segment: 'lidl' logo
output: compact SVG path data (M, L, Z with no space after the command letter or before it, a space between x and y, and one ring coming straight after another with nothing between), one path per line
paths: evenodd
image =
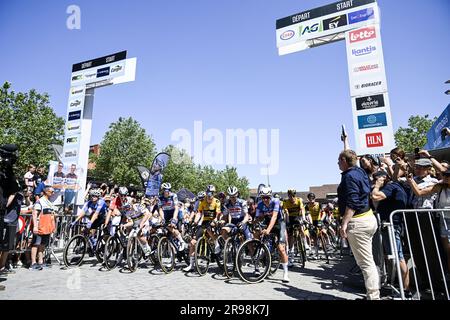
M322 26L321 22L318 22L311 25L307 25L305 26L301 25L300 28L300 37L306 35L322 31Z

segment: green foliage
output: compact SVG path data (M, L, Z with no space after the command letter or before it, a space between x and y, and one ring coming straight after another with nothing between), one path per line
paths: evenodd
M122 185L142 185L135 166L140 165L150 167L153 159L156 154L155 144L136 120L129 118L126 119L120 118L117 122L111 124L100 145L100 156L91 160L96 160L96 168L89 173L96 179L111 182Z
M408 121L408 127L404 128L400 127L394 135L395 139L396 146L404 149L408 153L412 153L416 147L422 148L427 142L427 138L426 135L432 125L437 119L437 116L433 119L428 119L428 115L422 116L411 116Z
M210 166L202 166L194 164L191 157L173 146L169 146L163 150L171 155L171 160L164 172L163 181L171 183L174 190L178 190L182 188L186 188L196 194L200 191L205 190L206 186L210 184L214 184L218 192L222 191L226 192L227 188L232 185L236 186L241 191L241 197L245 198L249 196L249 182L246 177L239 178L236 168L230 167L227 166L224 170L216 170Z
M19 150L19 158L17 164L18 174L23 175L26 171L27 164L41 165L46 166L50 160L55 160L53 152L49 145L54 144L62 144L62 140L64 132L64 118L56 116L49 102L49 95L46 93L41 94L33 89L26 93L12 91L10 83L6 82L0 88L0 144L12 143L17 145Z

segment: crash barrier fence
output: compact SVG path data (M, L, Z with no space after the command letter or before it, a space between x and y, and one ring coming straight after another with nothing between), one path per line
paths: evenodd
M390 252L385 252L385 260L391 267L386 269L390 270L389 286L404 300L408 298L405 294L405 288L411 293L412 300L450 300L449 294L450 250L450 209L416 209L414 210L397 210L392 212L388 222L381 222L381 228L388 231L380 233L388 237L382 241L388 241ZM399 238L404 257L404 267L409 274L405 279L402 275L399 252L397 245ZM405 284L406 280L410 284Z

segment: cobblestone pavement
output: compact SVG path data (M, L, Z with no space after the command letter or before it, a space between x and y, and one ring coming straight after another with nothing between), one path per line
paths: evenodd
M0 277L1 284L6 285L6 291L0 291L0 300L15 299L47 299L51 300L58 299L68 300L77 299L129 299L164 300L168 299L205 300L228 300L232 299L241 300L331 300L354 299L363 295L361 286L354 286L349 275L349 271L353 265L353 261L348 257L332 259L329 264L319 260L313 261L308 261L304 269L295 266L289 270L290 283L282 283L282 269L278 270L273 276L258 284L246 284L237 278L228 280L223 276L215 274L216 268L214 264L207 275L200 277L194 273L186 274L179 269L167 275L156 270L150 265L146 268L140 268L134 274L125 269L118 268L108 272L93 258L86 259L82 266L74 269L63 269L55 261L51 268L40 271L33 271L23 268L15 269L16 273ZM178 264L177 268L182 268L185 264Z

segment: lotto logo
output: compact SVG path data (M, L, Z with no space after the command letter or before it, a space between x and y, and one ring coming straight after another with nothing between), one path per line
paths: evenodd
M363 28L350 32L350 43L353 43L362 41L370 39L376 38L376 36L375 27L365 27L367 28Z
M385 144L383 144L383 139L381 131L380 133L366 134L366 144L368 148L375 147L381 147Z

